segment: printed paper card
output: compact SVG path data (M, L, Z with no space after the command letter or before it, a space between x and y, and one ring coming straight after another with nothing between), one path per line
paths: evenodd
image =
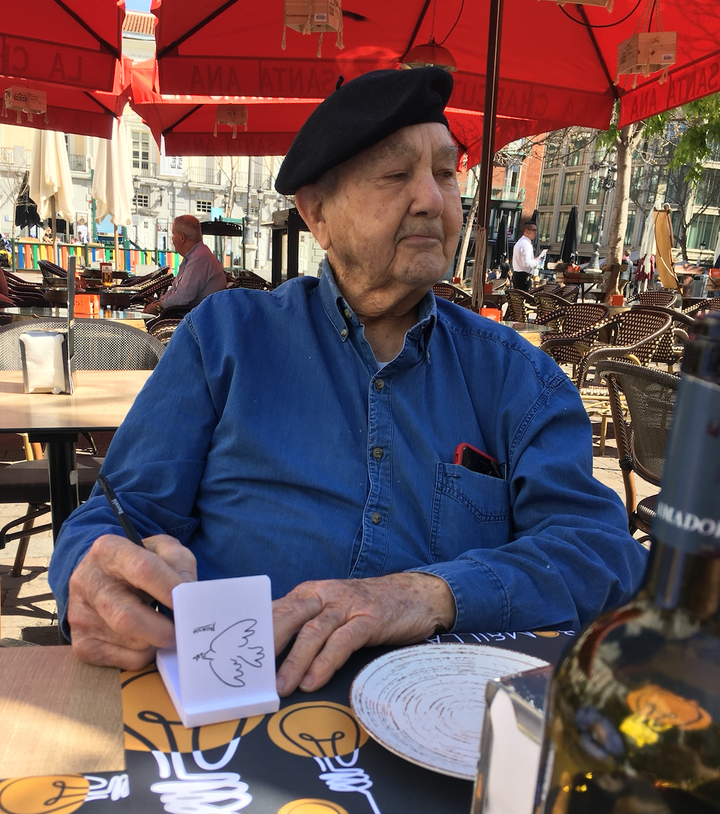
M159 649L157 656L157 666L184 726L188 728L277 711L279 703L275 682L275 666L270 578L265 575L184 583L174 587L173 596L176 637L176 649Z

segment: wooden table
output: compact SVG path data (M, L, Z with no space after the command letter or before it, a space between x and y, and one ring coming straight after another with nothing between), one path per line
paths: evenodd
M571 273L565 272L564 277L564 283L570 285L580 285L580 301L585 302L585 296L596 284L602 286L604 277L602 272L585 272Z
M75 391L73 395L31 394L23 393L22 371L0 371L0 432L28 432L32 441L47 443L53 534L56 539L63 522L78 505L78 498L75 449L78 433L118 429L151 371L141 370L81 371L74 372Z

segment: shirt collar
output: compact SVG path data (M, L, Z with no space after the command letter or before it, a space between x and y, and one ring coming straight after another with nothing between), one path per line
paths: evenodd
M326 256L323 261L319 288L320 298L326 313L343 341L347 340L349 333L349 327L357 329L361 328L361 322L345 299L337 286L332 269ZM418 322L406 333L410 339L420 340L424 339L426 348L437 319L437 309L435 296L431 288L419 303L419 315Z

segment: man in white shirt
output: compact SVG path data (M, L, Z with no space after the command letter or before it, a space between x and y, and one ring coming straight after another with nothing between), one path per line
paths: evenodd
M530 285L530 279L536 269L541 265L544 258L544 252L537 257L534 256L533 246L532 242L537 233L537 226L533 221L528 221L523 224L523 236L516 242L513 252L513 284L515 288L525 291L529 291Z
M195 306L212 293L226 289L227 285L224 269L212 252L203 242L201 229L198 219L191 215L183 215L175 218L172 228L172 239L175 249L183 258L176 279L166 293L157 301L149 304L144 310L148 313L157 313L171 306Z

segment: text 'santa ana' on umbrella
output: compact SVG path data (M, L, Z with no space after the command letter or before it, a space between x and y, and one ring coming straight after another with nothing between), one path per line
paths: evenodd
M159 147L163 142L166 155L237 156L284 155L299 129L322 99L318 98L274 98L235 96L218 97L162 94L158 91L155 59L133 64L130 105L150 128ZM468 155L468 167L477 163L482 135L483 117L482 113L449 107L445 112L454 136ZM229 127L215 124L217 107L224 104L243 105L247 107L247 130L240 126L234 134ZM504 143L510 142L523 127L524 121L501 116L497 123L498 138Z
M578 227L577 213L577 209L574 205L570 211L563 238L560 251L560 259L566 263L573 263L577 258L578 242L577 225Z
M483 112L487 54L488 2L426 3L416 0L343 0L343 49L336 48L334 36L326 36L319 59L317 36L306 36L288 29L283 50L283 3L255 4L250 14L245 4L223 0L155 0L153 10L159 21L156 31L160 86L163 93L189 93L199 95L248 95L282 97L327 97L334 88L338 74L348 79L371 70L396 67L412 46L428 42L433 34L453 54L458 67L450 107ZM677 59L660 85L661 73L637 77L637 89L624 79L616 86L618 45L635 33L647 4L633 0L615 0L613 10L534 0L504 0L499 72L498 115L524 121L525 135L571 125L607 129L616 97L621 99L621 125L720 90L720 19L716 0L661 0L663 30L678 32Z
M7 1L2 4L1 22L2 40L0 47L0 71L3 75L89 90L113 91L116 63L121 58L122 36L122 23L125 13L124 4L113 0L36 0L31 4Z

